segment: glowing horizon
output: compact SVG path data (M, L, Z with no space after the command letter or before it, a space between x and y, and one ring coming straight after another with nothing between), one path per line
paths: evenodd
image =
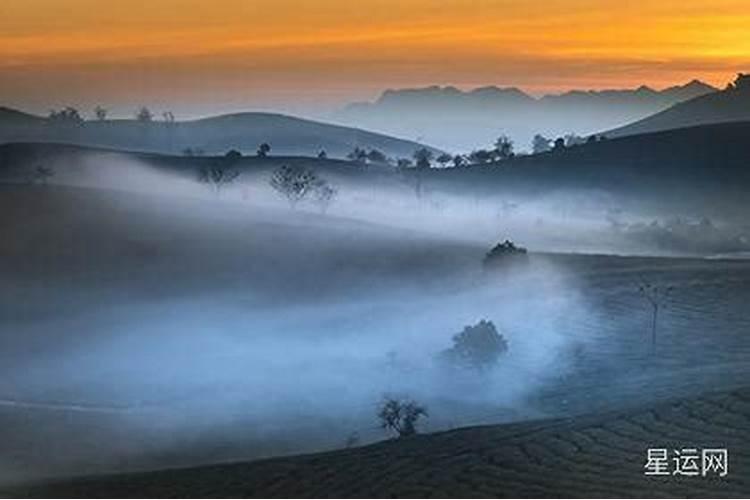
M105 5L93 0L6 0L0 7L0 103L35 110L66 103L88 108L100 103L113 108L129 109L138 104L171 108L186 114L244 108L323 108L375 97L388 88L452 85L463 89L489 85L514 86L535 94L579 89L632 88L645 84L657 89L684 83L696 78L720 87L750 65L750 17L745 0L696 1L624 2L613 0L541 0L533 4L507 0L461 0L429 1L364 0L356 5L340 0L320 0L314 3L291 0L154 0L138 11L128 1L114 0Z

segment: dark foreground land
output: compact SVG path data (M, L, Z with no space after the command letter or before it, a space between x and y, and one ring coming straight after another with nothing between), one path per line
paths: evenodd
M505 425L476 427L380 443L355 449L269 460L142 473L87 478L22 487L4 493L24 497L446 497L745 497L750 493L750 456L746 447L750 439L750 388L714 393L623 413L603 414L572 419L555 419ZM668 476L644 476L647 448L726 448L728 452L728 473L724 478L712 473L704 477Z

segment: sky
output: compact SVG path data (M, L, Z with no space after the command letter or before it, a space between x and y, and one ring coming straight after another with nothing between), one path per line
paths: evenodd
M536 94L569 90L636 87L642 84L660 88L698 78L720 87L729 82L737 71L750 70L750 10L743 0L419 0L37 0L1 0L0 5L0 104L37 112L68 104L87 110L99 104L121 114L132 114L139 105L174 111L178 118L242 109L274 109L305 114L323 112L352 101L371 100L388 88L447 85L469 88L486 85L515 86Z

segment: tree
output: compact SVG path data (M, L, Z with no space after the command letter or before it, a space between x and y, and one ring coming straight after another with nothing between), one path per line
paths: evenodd
M481 149L479 150L472 151L469 155L468 159L470 163L475 164L484 164L492 162L493 157L492 152L485 150Z
M35 168L33 178L36 183L37 181L46 186L49 179L54 176L54 169L40 165Z
M553 150L556 151L560 151L565 149L566 147L566 143L564 138L560 137L558 137L554 142Z
M382 152L376 149L371 149L367 154L367 159L370 163L377 164L387 164L388 160L387 156Z
M104 108L101 106L96 106L94 110L94 114L96 118L96 120L101 121L106 121L108 114L108 110Z
M210 167L205 167L200 170L199 181L210 186L215 195L219 196L222 189L226 186L232 183L239 177L240 173L235 170L225 168L221 166L208 166Z
M391 397L385 397L379 406L377 416L380 423L380 427L389 432L394 433L400 438L408 437L417 434L417 423L421 417L428 417L427 409L412 400L405 399L401 400Z
M239 151L235 149L231 149L225 154L225 158L228 160L234 161L238 160L242 158L242 153Z
M551 144L551 140L537 133L532 140L532 152L535 154L539 154L547 152L552 149Z
M84 119L76 108L68 106L58 110L52 110L49 114L49 119L53 124L68 125L81 125L84 123Z
M520 246L516 246L512 241L506 239L505 241L494 246L485 256L483 263L486 268L499 268L511 262L527 262L528 252L526 248ZM511 209L510 206L503 205L505 210Z
M136 120L141 123L149 123L153 121L153 113L147 107L143 106L137 111L136 116Z
M466 158L462 155L458 154L453 157L453 165L456 169L457 168L463 167L466 163Z
M473 369L479 372L484 372L492 368L498 361L500 357L508 351L508 343L503 336L499 334L495 326L491 321L482 320L474 326L466 326L463 331L453 336L453 346L441 353L443 358L454 366Z
M501 135L495 142L495 147L494 151L498 160L503 161L512 158L514 155L514 146L513 142L509 137L505 135Z
M642 279L642 282L639 286L639 292L648 302L652 309L651 336L652 354L655 354L656 348L657 325L659 312L666 304L669 296L673 290L673 286L664 287L660 287L652 284Z
M317 158L323 160L328 158L328 156L325 150L321 149L317 156Z
M325 214L330 206L338 195L337 189L329 184L328 182L322 179L318 178L313 189L314 199L315 203L320 207L321 213Z
M271 150L271 146L267 143L263 142L265 143L260 144L257 150L257 155L258 157L262 157L264 158L268 156Z
M413 163L410 159L406 158L398 158L396 162L397 168L402 169L407 169L412 167Z
M354 431L348 435L345 441L345 448L349 449L357 447L360 445L361 440L360 436L358 432Z
M176 122L174 114L170 111L166 111L162 113L162 115L164 123L169 124L167 125L172 125Z
M313 191L320 181L314 172L303 167L298 166L290 167L292 166L283 165L274 172L269 182L270 186L288 201L292 209L296 208L297 204Z
M347 159L354 162L362 164L366 163L368 159L368 153L363 149L359 147L355 147L351 152L347 154Z
M565 143L566 147L572 147L580 145L585 144L586 140L582 137L572 133L565 136Z
M415 163L416 168L419 170L429 169L431 166L431 162L433 158L433 153L429 149L425 148L420 148L414 152L413 156Z
M441 153L436 159L436 160L441 166L441 168L445 168L453 159L453 158L450 154L446 153Z

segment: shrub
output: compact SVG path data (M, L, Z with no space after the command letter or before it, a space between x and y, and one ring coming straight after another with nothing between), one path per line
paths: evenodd
M228 160L233 161L238 160L242 158L242 153L239 151L235 149L231 149L225 154L225 158Z
M427 417L428 415L426 408L411 400L401 400L391 397L385 397L379 406L377 415L380 422L380 426L385 430L396 434L400 438L411 436L417 433L416 425L421 417Z
M511 241L506 239L505 241L494 246L486 255L483 262L486 267L495 267L512 262L525 261L528 257L527 249L516 245Z
M482 372L489 370L497 363L500 357L508 351L508 342L497 330L494 324L490 321L483 320L475 325L465 327L463 331L453 336L453 346L441 353L444 360L457 367L467 368Z

